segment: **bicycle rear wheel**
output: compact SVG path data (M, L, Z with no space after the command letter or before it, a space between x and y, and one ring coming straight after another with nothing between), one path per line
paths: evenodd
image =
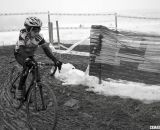
M32 129L41 130L54 130L56 126L57 120L57 104L56 97L52 89L46 85L42 84L38 84L37 87L34 84L29 91L27 102L27 115L30 126Z

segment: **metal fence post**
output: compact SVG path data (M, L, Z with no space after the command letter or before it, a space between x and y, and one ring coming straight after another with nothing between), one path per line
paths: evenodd
M51 38L50 36L51 41L52 45L54 41L53 38L53 24L54 23L50 22L50 34Z
M57 37L59 49L60 49L60 41L59 32L59 28L58 21L56 21L57 34Z
M50 26L50 12L48 10L48 29L49 39L49 43L51 43L51 36L50 29L51 31Z
M57 34L58 46L60 51L60 42L59 29L58 21L56 21ZM61 54L59 54L59 58L61 61Z
M99 64L99 84L103 83L102 82L102 66L100 62Z
M117 32L117 13L115 13L115 29Z

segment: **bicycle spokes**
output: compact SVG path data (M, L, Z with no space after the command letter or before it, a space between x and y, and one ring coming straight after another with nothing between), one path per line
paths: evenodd
M38 85L38 87L33 87L29 95L29 102L31 98L33 102L32 103L28 103L27 109L28 111L28 118L30 122L31 123L33 128L37 126L42 126L37 129L41 130L48 128L46 129L48 130L53 130L53 126L54 128L56 123L56 118L57 104L56 99L53 92L51 88L44 86L46 85ZM41 122L43 123L40 123Z
M39 87L40 94L42 105L42 110L46 110L47 106L45 104L43 94L42 86L40 84Z
M34 87L34 100L35 100L34 104L35 106L35 110L38 110L37 101L37 95L36 97L37 91L36 93L37 87Z

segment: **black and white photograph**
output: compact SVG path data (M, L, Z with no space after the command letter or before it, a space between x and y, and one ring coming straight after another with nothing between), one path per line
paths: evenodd
M160 130L160 5L160 0L25 0L0 0L0 130L155 130Z

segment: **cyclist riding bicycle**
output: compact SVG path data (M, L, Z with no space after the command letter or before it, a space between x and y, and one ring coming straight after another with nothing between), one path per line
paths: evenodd
M25 81L27 77L28 76L24 73L26 68L30 66L29 65L31 61L36 63L34 58L34 54L38 47L39 46L41 46L45 53L55 64L58 68L60 71L62 64L62 62L55 58L50 48L49 47L49 42L48 44L40 33L42 25L42 21L39 18L35 17L27 17L24 23L25 28L20 30L19 39L16 43L16 44L14 52L15 58L18 63L23 66L22 76L20 79L19 85L16 89L15 94L16 98L19 101L23 100L23 96L24 88ZM39 80L40 78L38 74Z

